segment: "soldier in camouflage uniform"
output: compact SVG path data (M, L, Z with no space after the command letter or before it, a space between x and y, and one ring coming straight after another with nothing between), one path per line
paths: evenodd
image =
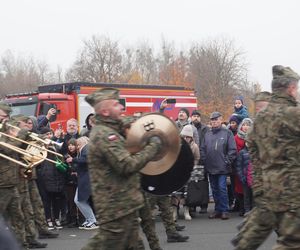
M86 101L95 109L95 125L91 132L88 153L88 160L93 198L96 213L99 218L100 226L98 233L89 241L88 245L83 248L84 250L99 249L103 250L144 249L144 246L138 234L139 229L138 216L139 209L143 206L144 202L143 196L140 190L140 183L139 172L145 165L149 161L154 158L161 148L161 140L157 137L151 137L145 147L139 152L135 154L131 154L126 150L124 137L120 134L121 130L121 122L120 117L123 107L119 102L119 90L112 88L103 88L87 96Z
M263 224L266 220L265 212L263 208L264 207L263 202L266 204L267 201L265 199L264 201L262 197L260 199L260 204L261 204L260 208L256 207L255 207L250 211L242 222L236 227L239 231L237 235L231 241L234 246L238 245L239 241L243 242L252 242L255 247L257 243L256 237L260 238L260 235L255 234L256 230L256 229L255 225L259 224ZM254 98L255 108L255 110L256 114L262 110L266 108L271 98L271 93L267 92L268 91L264 91L256 94ZM257 164L253 167L258 170L260 165L258 161L257 160Z
M267 107L259 112L256 116L253 129L248 136L249 150L254 169L253 187L253 191L256 207L251 214L245 225L242 226L243 235L235 242L237 250L248 250L257 249L261 244L274 229L278 229L278 235L277 244L272 248L277 250L288 249L300 249L300 191L299 168L300 161L299 156L300 134L299 120L300 114L300 108L297 104L296 98L297 94L299 75L287 67L279 66L273 66L272 94L271 99Z
M16 234L17 241L26 248L29 245L26 241L25 233L24 220L24 216L21 208L20 195L17 186L19 182L19 170L20 168L18 164L6 159L2 158L0 162L0 215L3 215L6 220L10 220L13 232ZM4 125L4 121L9 121L9 115L11 111L10 107L8 105L1 103L0 106L0 120L2 124L1 132L5 133L9 135L16 136L18 132L14 129ZM19 158L19 154L4 146L0 146L0 153L16 160L20 159ZM21 143L17 141L4 136L0 136L0 141L16 146L21 146ZM25 136L21 130L18 137L25 140Z

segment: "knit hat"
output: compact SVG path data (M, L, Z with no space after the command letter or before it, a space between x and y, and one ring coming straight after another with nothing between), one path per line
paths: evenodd
M180 134L182 136L194 137L193 136L193 130L192 125L188 125L184 126Z
M276 89L285 88L289 85L290 82L295 81L299 81L300 77L300 76L289 67L285 67L280 65L276 65L272 67L273 80L272 81L272 89Z
M196 115L201 116L200 111L197 110L193 110L191 116Z
M188 109L184 108L181 108L180 111L182 111L186 113L187 117L189 117L189 113Z
M232 115L229 120L229 124L231 121L235 121L238 125L240 122L240 121L237 115Z
M236 100L240 100L242 103L243 104L244 104L244 100L243 96L238 96L234 99Z

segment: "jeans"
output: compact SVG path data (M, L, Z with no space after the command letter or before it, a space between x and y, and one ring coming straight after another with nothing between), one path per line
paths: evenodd
M78 201L78 189L77 187L74 199L74 201L81 212L85 218L86 222L89 224L91 224L96 223L96 219L92 209L90 205L88 204L87 200L83 201Z
M228 202L227 185L226 181L227 175L213 175L209 174L209 177L213 195L215 203L215 212L219 213L228 212Z

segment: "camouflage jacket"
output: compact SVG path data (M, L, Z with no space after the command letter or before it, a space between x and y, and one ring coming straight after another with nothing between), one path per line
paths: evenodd
M126 150L124 137L120 134L121 128L121 122L106 118L96 116L96 124L91 131L88 152L88 165L91 183L93 199L97 215L101 224L111 221L132 213L142 207L144 202L142 194L140 190L140 180L138 172L156 155L158 148L156 144L150 143L145 146L143 150L135 154L131 154Z
M262 201L264 206L273 211L284 211L299 208L300 206L300 122L300 108L294 98L282 93L273 93L272 98L267 108L258 113L255 119L253 129L249 134L247 140L252 162L254 167L253 192L255 199Z
M20 165L9 160L5 159L1 156L0 165L0 188L3 187L11 187L16 186L19 182L19 174L21 170L20 169ZM0 153L16 160L20 160L20 155L16 152L2 145L0 145ZM0 140L2 142L7 143L14 146L21 147L22 143L10 138L1 135ZM23 130L22 129L19 133L18 138L23 139L23 140L27 137L27 132Z

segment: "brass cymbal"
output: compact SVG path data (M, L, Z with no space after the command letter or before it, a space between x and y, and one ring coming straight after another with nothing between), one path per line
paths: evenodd
M162 114L156 113L150 113L143 116L133 123L127 135L127 148L129 152L134 153L138 152L144 148L148 141L150 137L154 136L159 136L162 141L162 148L160 153L141 170L141 173L148 175L158 175L167 171L175 162L180 151L180 139L179 132L174 122L169 118Z

